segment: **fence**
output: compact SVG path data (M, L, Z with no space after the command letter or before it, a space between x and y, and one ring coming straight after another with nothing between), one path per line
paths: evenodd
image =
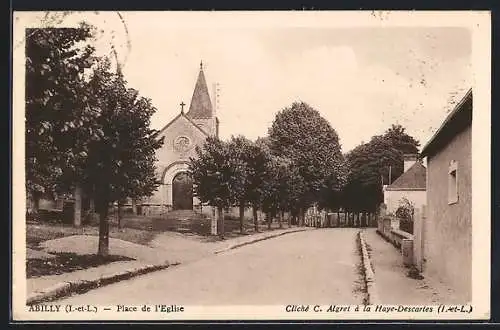
M306 214L305 219L305 225L324 228L347 227L361 228L364 227L377 227L377 216L375 213L363 212L329 212L321 211L323 212L312 213Z

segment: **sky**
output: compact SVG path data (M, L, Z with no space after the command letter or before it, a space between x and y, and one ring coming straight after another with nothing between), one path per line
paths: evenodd
M89 12L69 14L56 23L62 26L84 20L102 30L95 44L99 54L110 54L110 45L114 45L126 79L130 87L137 89L142 96L150 98L157 111L152 118L151 126L159 130L179 113L181 101L189 105L199 70L201 60L213 102L212 84L218 83L220 91L217 113L220 121L220 135L223 139L239 133L253 139L265 135L277 112L297 101L304 101L320 112L338 133L343 153L348 151L377 134L381 134L393 124L400 124L424 146L452 108L472 85L472 34L465 26L396 26L389 24L354 24L345 21L335 24L316 24L314 19L292 25L285 17L282 24L260 17L260 23L242 16L232 20L193 13L176 14L161 12ZM43 15L30 17L33 22L43 20ZM340 12L330 18L342 21ZM369 21L368 14L359 19Z

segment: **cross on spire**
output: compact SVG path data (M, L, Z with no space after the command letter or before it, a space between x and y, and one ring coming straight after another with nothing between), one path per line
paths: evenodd
M181 113L184 113L184 108L185 104L183 101L180 103L181 109Z

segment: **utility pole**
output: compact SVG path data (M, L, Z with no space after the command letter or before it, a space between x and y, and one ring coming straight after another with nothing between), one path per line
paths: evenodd
M388 182L389 186L392 182L391 181L391 174L392 166L389 166L389 179L388 181L389 183Z

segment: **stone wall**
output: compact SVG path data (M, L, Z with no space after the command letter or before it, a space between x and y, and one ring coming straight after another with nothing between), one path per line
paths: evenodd
M378 221L377 232L389 242L401 251L402 263L407 266L411 266L415 263L414 254L414 248L413 244L414 240L414 236L411 234L403 231L399 229L399 219L396 217L388 215L380 215Z

